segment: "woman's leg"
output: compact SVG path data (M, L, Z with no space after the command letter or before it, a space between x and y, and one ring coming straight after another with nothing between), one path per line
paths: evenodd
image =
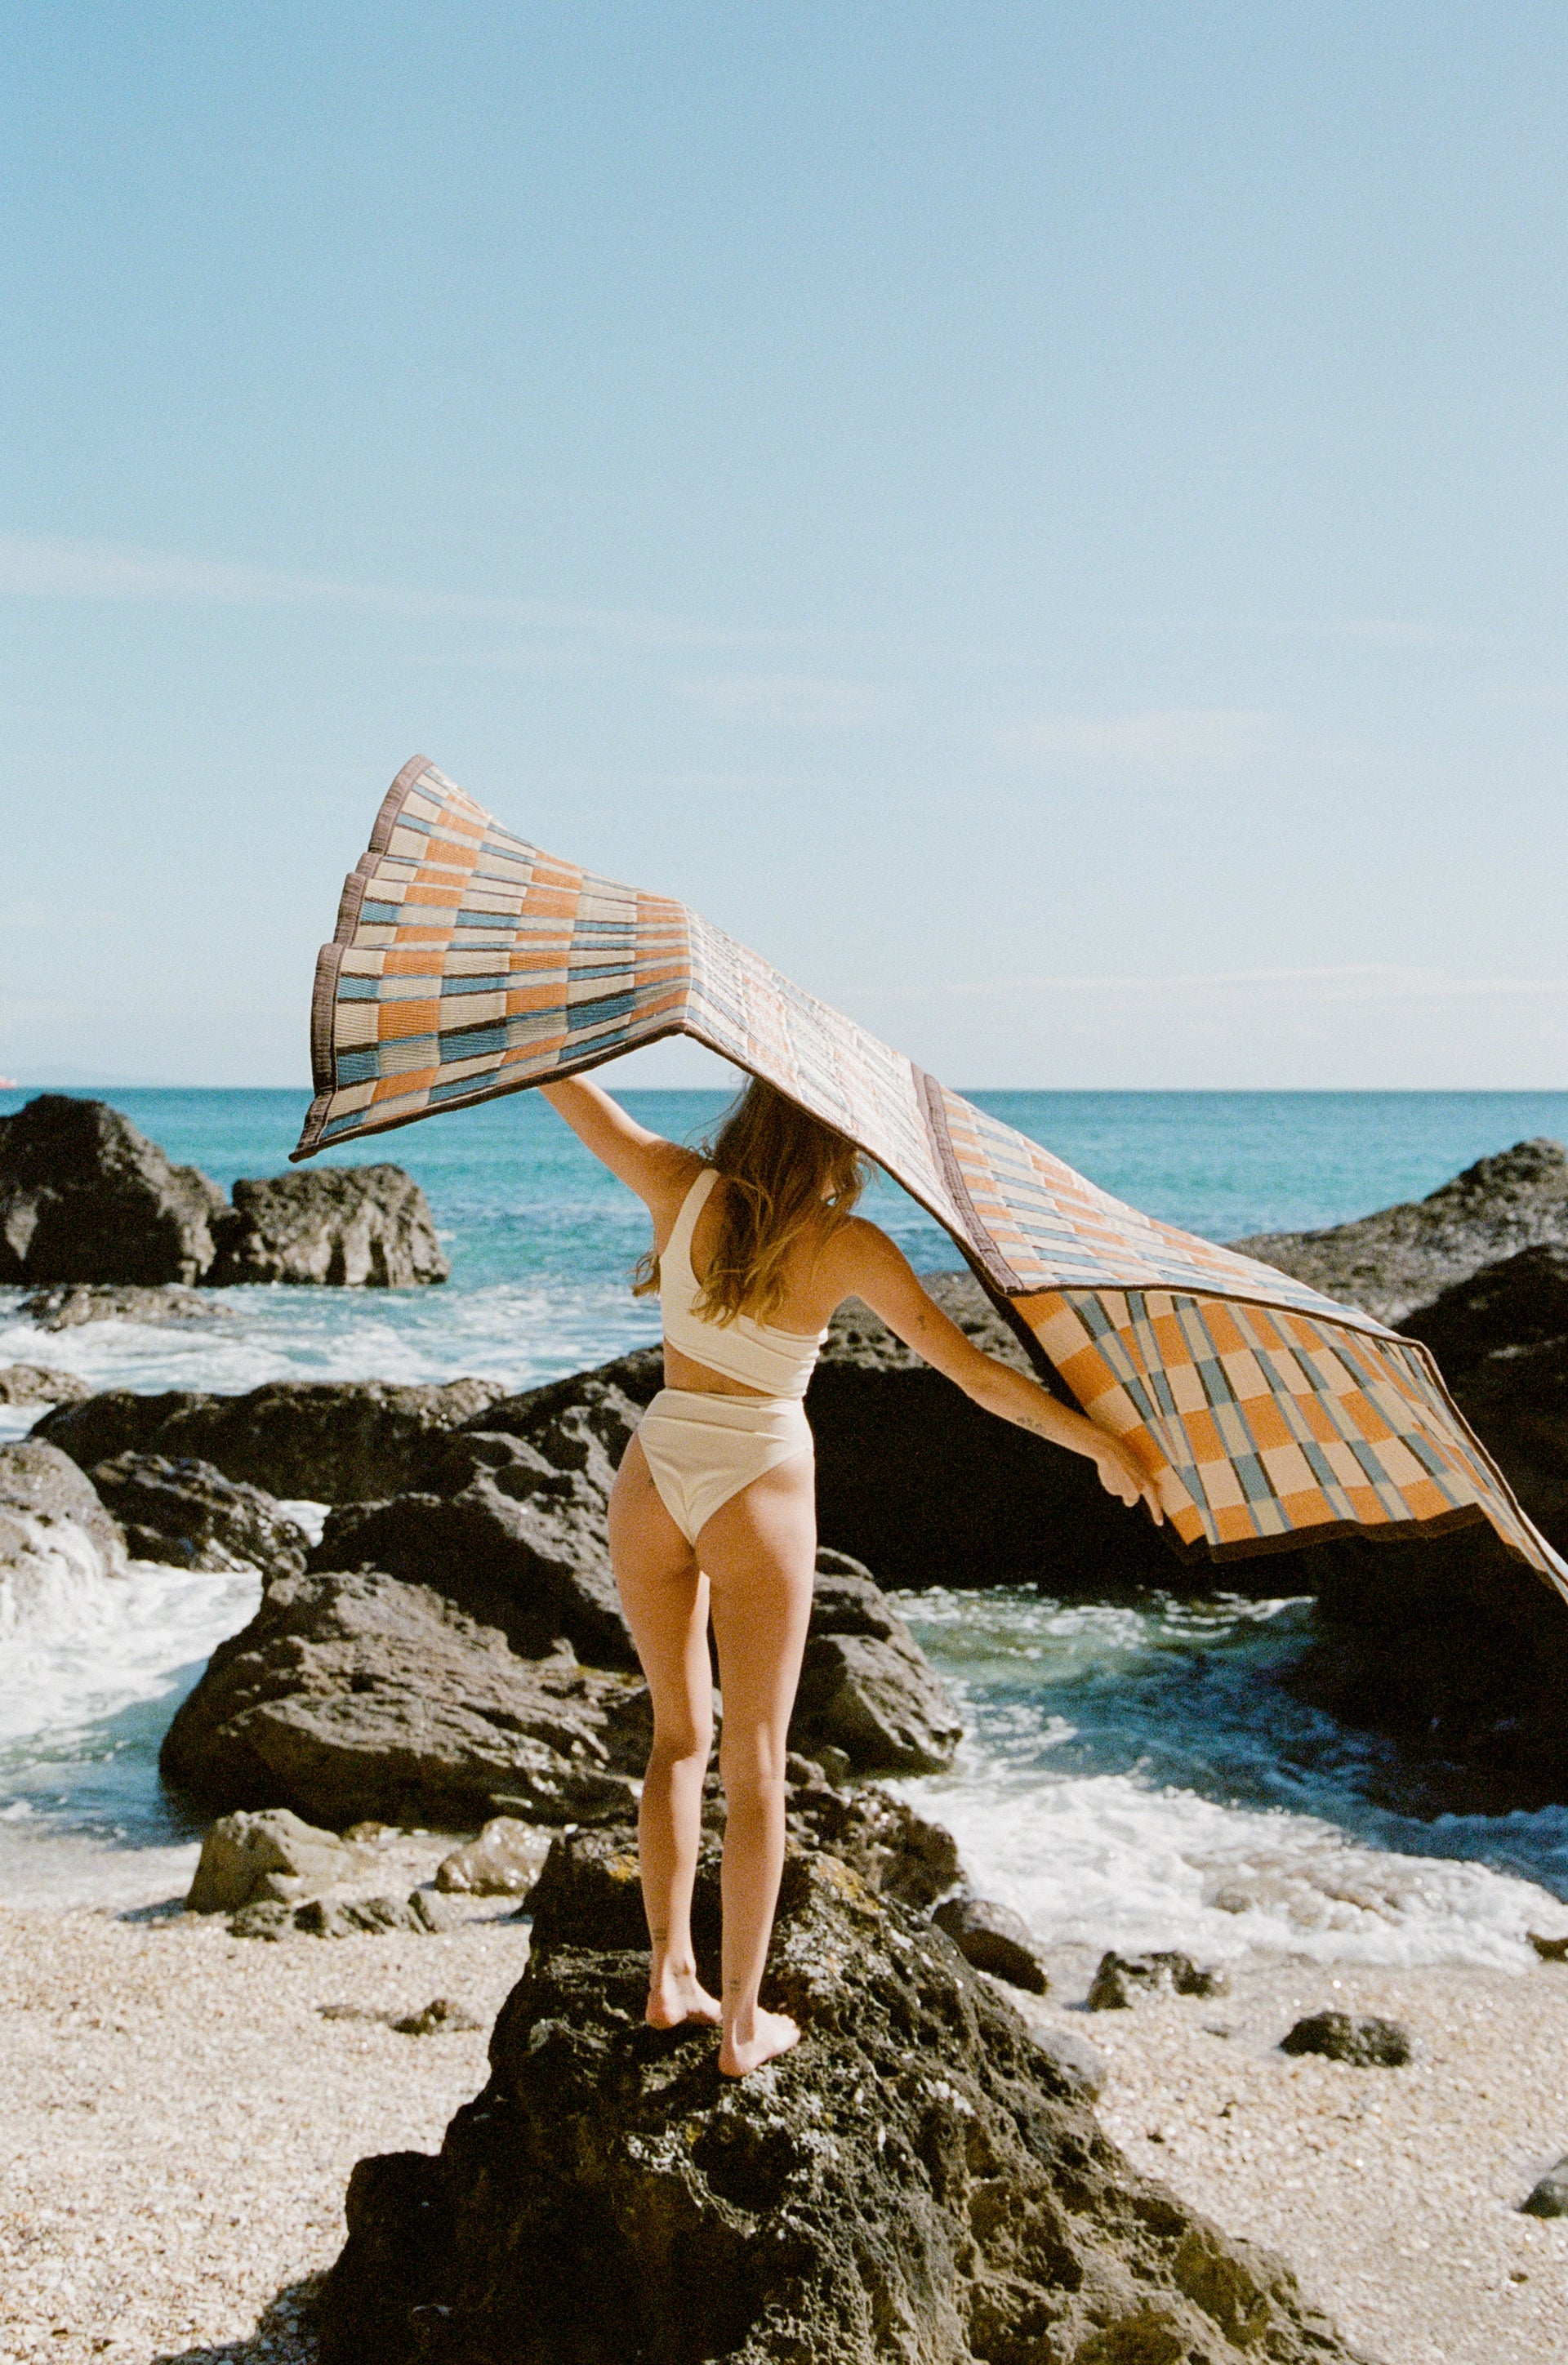
M698 1544L710 1582L723 1710L720 1755L727 1810L722 1867L722 2036L719 2067L727 2075L740 2077L798 2041L799 2028L787 2015L763 2012L756 2002L771 1933L784 1853L786 1741L810 1620L816 1538L813 1460L802 1452L765 1474L724 1504L703 1527Z
M672 1520L651 1478L641 1447L633 1438L619 1470L609 1505L610 1542L618 1591L651 1693L655 1737L644 1785L639 1819L640 1869L652 1949L647 2019L653 2026L668 2027L689 2019L718 2023L721 2007L698 1981L689 1922L700 1839L702 1785L712 1743L711 1672L707 1642L709 1587L689 1544Z

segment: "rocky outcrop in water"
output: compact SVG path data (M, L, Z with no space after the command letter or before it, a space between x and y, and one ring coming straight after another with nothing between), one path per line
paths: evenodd
M45 1093L0 1122L0 1283L159 1285L273 1282L383 1288L444 1282L450 1272L421 1188L397 1166L330 1168L235 1182L231 1201L196 1168L175 1165L118 1111L99 1101ZM189 1309L84 1301L73 1294L39 1306L39 1318L52 1328L94 1318L179 1320Z
M827 1746L857 1772L919 1774L942 1771L950 1764L962 1735L961 1721L906 1625L864 1567L846 1555L824 1551L818 1553L812 1617L790 1738L791 1747L809 1756Z
M1359 1306L1381 1320L1403 1328L1404 1317L1484 1267L1540 1245L1568 1247L1568 1149L1545 1138L1527 1141L1480 1160L1418 1203L1401 1203L1351 1222L1317 1231L1254 1236L1231 1244L1240 1251L1275 1266L1344 1303Z
M128 1452L206 1461L229 1478L289 1499L343 1503L385 1498L422 1484L435 1453L457 1429L505 1395L495 1383L463 1378L442 1385L358 1382L272 1382L238 1396L177 1390L149 1396L117 1389L45 1416L31 1433L57 1445L86 1470Z
M674 2365L866 2365L900 2356L933 2365L1071 2359L1074 2365L1159 2365L1266 2357L1281 2365L1350 2365L1351 2355L1278 2259L1227 2237L1118 2155L1051 2056L941 1933L819 1849L788 1861L766 2001L799 2017L803 2043L739 2085L717 2076L713 2031L653 2032L643 2023L646 1953L603 1945L596 1882L559 1877L536 1913L530 1965L495 2024L487 2086L453 2119L439 2157L407 2152L360 2161L348 2188L348 2242L321 2294L322 2365L616 2365L652 2357ZM709 1862L700 1877L696 1920L702 1958L716 1936L717 1889Z
M403 1171L391 1163L363 1167L313 1168L265 1180L239 1180L232 1188L235 1220L225 1228L208 1281L215 1285L256 1283L366 1287L399 1287L443 1283L450 1273L423 1191Z
M1403 1328L1432 1349L1457 1401L1515 1489L1527 1513L1559 1551L1568 1557L1568 1247L1538 1247L1482 1269L1406 1317Z
M1479 1525L1418 1541L1348 1538L1311 1550L1298 1564L1317 1595L1316 1640L1291 1681L1305 1696L1346 1720L1384 1731L1427 1766L1432 1810L1499 1812L1568 1799L1568 1732L1562 1708L1568 1692L1568 1603L1506 1552L1490 1528ZM1457 1402L1550 1542L1568 1556L1568 1250L1540 1246L1481 1269L1406 1317L1404 1328L1433 1348Z
M504 1812L535 1822L594 1821L627 1813L633 1776L642 1774L651 1729L645 1688L633 1676L580 1666L571 1657L520 1658L498 1629L477 1623L429 1586L373 1571L311 1574L269 1584L255 1619L219 1648L170 1725L159 1759L164 1777L198 1799L225 1810L286 1806L310 1821L341 1831L362 1820L461 1831Z
M0 1404L41 1407L84 1402L95 1393L90 1384L73 1373L27 1362L0 1367Z
M154 1286L73 1283L34 1289L22 1301L22 1313L40 1329L59 1331L101 1321L118 1321L157 1328L184 1327L195 1323L206 1325L234 1319L230 1307L199 1290L174 1283Z
M149 1284L197 1282L208 1272L216 1253L216 1236L230 1211L222 1193L195 1168L176 1166L121 1115L99 1102L46 1093L0 1122L0 1283L126 1282Z
M631 1668L637 1661L615 1591L605 1527L605 1496L577 1472L554 1470L529 1449L505 1438L508 1460L478 1467L463 1488L451 1496L412 1492L382 1503L345 1505L330 1514L311 1564L317 1570L371 1565L432 1586L475 1619L500 1630L512 1648L529 1658L545 1655L561 1637L590 1664Z
M58 1449L31 1438L0 1446L0 1577L7 1580L14 1601L60 1575L77 1581L124 1575L127 1556L122 1532L84 1473Z
M274 1497L256 1487L230 1481L209 1464L199 1461L127 1453L95 1466L91 1478L100 1498L121 1525L132 1557L179 1566L214 1570L249 1565L277 1574L302 1571L308 1548L307 1536L283 1511Z

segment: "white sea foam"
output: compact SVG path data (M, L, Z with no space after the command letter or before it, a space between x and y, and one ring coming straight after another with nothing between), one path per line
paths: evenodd
M1522 1969L1534 1962L1525 1933L1568 1929L1568 1909L1538 1885L1473 1861L1412 1855L1363 1846L1325 1820L1282 1810L1260 1812L1215 1803L1184 1789L1148 1788L1129 1774L1057 1778L1006 1770L971 1740L952 1775L896 1785L914 1807L949 1825L977 1890L1014 1907L1045 1942L1077 1942L1129 1952L1176 1945L1202 1957L1233 1959L1251 1952L1394 1966L1458 1960Z
M657 1339L657 1313L632 1297L622 1282L590 1279L578 1283L501 1283L472 1290L323 1291L265 1285L210 1292L211 1317L163 1327L118 1320L82 1324L62 1333L42 1332L20 1315L20 1292L0 1290L0 1364L27 1361L73 1372L97 1389L130 1387L145 1394L175 1387L236 1394L275 1379L353 1380L370 1376L408 1384L476 1374L519 1390ZM35 1408L4 1407L6 1413L25 1413L16 1434L39 1417Z
M132 1561L124 1575L111 1575L77 1530L64 1527L43 1531L39 1548L17 1567L0 1572L0 1744L15 1744L47 1733L53 1741L173 1689L180 1671L205 1661L218 1642L247 1622L260 1600L261 1579L252 1568L210 1573Z

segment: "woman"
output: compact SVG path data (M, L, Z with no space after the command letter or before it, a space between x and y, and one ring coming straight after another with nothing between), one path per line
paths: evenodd
M610 1500L610 1541L618 1589L652 1696L655 1737L641 1800L639 1859L653 1952L646 2020L662 2028L693 2019L721 2025L720 2070L738 2079L798 2041L796 2023L757 2003L783 1862L787 1734L808 1630L816 1546L812 1439L801 1402L833 1310L849 1295L864 1300L899 1338L986 1409L1093 1460L1108 1492L1162 1519L1154 1483L1126 1446L1023 1374L980 1351L924 1293L903 1255L879 1228L852 1214L866 1179L854 1144L755 1079L723 1122L706 1160L644 1129L594 1082L574 1078L541 1089L589 1149L648 1205L655 1239L639 1286L660 1293L666 1379L623 1457ZM709 1615L716 1642L723 1710L720 1759L727 1811L722 1870L722 2000L699 1983L690 1928L703 1781L712 1739Z

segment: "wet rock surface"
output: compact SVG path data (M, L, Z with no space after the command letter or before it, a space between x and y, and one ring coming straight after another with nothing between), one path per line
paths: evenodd
M423 1191L402 1169L391 1164L359 1167L314 1167L265 1180L241 1179L232 1187L234 1219L225 1227L208 1281L215 1285L271 1283L359 1287L400 1287L443 1283L451 1274Z
M1358 2067L1398 2068L1408 2064L1413 2055L1409 2034L1400 2023L1380 2016L1360 2016L1331 2011L1303 2018L1294 2024L1281 2042L1281 2051L1292 2056L1313 2055Z
M83 1402L95 1393L90 1384L73 1373L29 1363L17 1363L0 1368L0 1404L43 1407Z
M216 1233L230 1216L228 1202L215 1185L194 1168L174 1165L127 1119L101 1102L45 1093L0 1122L0 1283L129 1282L148 1284L198 1282L207 1272L216 1254Z
M48 1443L32 1438L0 1446L0 1569L39 1575L51 1558L62 1557L81 1572L123 1575L128 1556L118 1523L106 1508L90 1480L70 1458Z
M1126 1958L1111 1950L1103 1956L1087 1997L1088 2009L1094 2012L1128 2008L1140 1998L1161 1993L1204 1998L1226 1994L1229 1983L1226 1972L1217 1967L1201 1967L1184 1953L1167 1949Z
M205 1460L229 1478L289 1499L345 1503L388 1497L423 1483L431 1460L457 1429L505 1395L497 1383L465 1378L437 1385L364 1382L272 1382L236 1396L183 1390L144 1395L126 1390L108 1391L44 1416L31 1433L59 1446L85 1470L127 1452Z
M124 1529L128 1550L133 1557L191 1568L219 1569L247 1564L279 1573L303 1571L309 1544L304 1531L284 1513L274 1498L259 1488L229 1480L211 1465L200 1461L128 1453L96 1465L90 1475L99 1496Z
M569 1657L520 1658L498 1630L475 1621L430 1587L374 1571L310 1573L268 1583L257 1617L215 1652L201 1680L173 1718L159 1760L165 1777L196 1798L225 1810L286 1806L312 1822L341 1831L364 1819L440 1829L471 1829L500 1812L538 1822L592 1821L628 1812L631 1776L643 1772L650 1730L645 1687L632 1676L580 1666Z
M404 2152L360 2161L348 2190L349 2240L321 2294L322 2365L424 2359L431 2365L619 2365L640 2357L685 2365L722 2357L754 2365L863 2365L901 2355L935 2364L1163 2365L1248 2356L1294 2365L1351 2358L1279 2259L1226 2237L1161 2186L1137 2175L1103 2135L1073 2082L942 1934L821 1850L789 1858L766 2001L796 2014L803 2043L740 2084L717 2076L713 2031L653 2032L643 2023L646 1953L605 1942L601 1884L561 1881L550 1912L537 1914L528 1968L495 2023L487 2088L453 2120L439 2157ZM711 1872L699 1884L700 1947L709 1944Z
M1568 1149L1545 1138L1523 1142L1474 1164L1419 1202L1398 1204L1354 1221L1315 1232L1259 1235L1230 1245L1401 1328L1404 1317L1486 1265L1544 1243L1568 1248Z

